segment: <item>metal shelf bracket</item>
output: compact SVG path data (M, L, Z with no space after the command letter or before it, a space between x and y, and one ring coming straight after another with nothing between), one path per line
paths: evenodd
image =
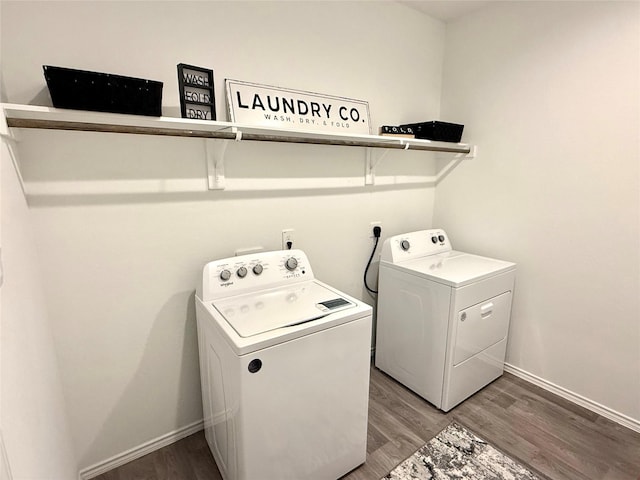
M231 132L236 135L234 140L220 139L204 139L207 168L208 190L224 190L226 186L225 171L225 156L227 147L231 141L241 142L243 134L241 130L236 127L232 127Z
M365 149L365 185L375 185L375 171L377 166L388 153L390 151L387 149L375 149L370 147Z
M4 140L17 176L22 192L26 197L26 191L24 181L19 166L18 156L16 144L20 139L19 132L15 129L8 126L4 108L0 108L0 135Z
M204 139L207 169L208 189L211 190L223 190L225 187L225 178L224 159L229 140L220 140Z

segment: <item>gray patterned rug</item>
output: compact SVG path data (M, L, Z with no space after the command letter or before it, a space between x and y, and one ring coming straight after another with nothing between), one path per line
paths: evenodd
M480 480L540 480L540 478L515 461L501 453L482 439L458 424L452 423L435 437L383 478L393 480L440 480L457 479Z

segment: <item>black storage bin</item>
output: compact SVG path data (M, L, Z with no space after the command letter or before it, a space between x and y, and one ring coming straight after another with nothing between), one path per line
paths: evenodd
M409 127L413 129L416 138L421 139L425 139L437 141L452 142L459 143L461 140L464 125L457 124L438 121L430 121L418 123L400 125L403 127Z
M44 74L51 96L53 105L58 108L64 108L105 112L154 116L161 116L162 91L163 83L156 81L103 73L80 70L43 65Z

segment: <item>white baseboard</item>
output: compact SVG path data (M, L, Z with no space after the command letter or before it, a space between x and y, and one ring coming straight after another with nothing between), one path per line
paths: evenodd
M147 442L82 470L78 473L81 480L88 480L145 455L166 446L176 442L181 439L186 437L203 429L203 419Z
M518 367L505 363L504 370L535 385L598 414L628 428L640 433L640 421L632 418L580 395L550 382L526 371Z

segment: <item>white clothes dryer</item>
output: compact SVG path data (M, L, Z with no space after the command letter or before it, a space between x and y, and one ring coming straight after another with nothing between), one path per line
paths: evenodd
M195 293L205 431L206 438L224 480L264 480L302 479L335 480L364 462L366 454L372 311L371 307L315 279L306 255L300 249L239 256L210 262L204 268L202 282Z
M503 374L516 265L510 262L454 251L445 232L439 228L409 233L388 238L383 245L379 270L378 300L375 365L443 411L448 411Z

